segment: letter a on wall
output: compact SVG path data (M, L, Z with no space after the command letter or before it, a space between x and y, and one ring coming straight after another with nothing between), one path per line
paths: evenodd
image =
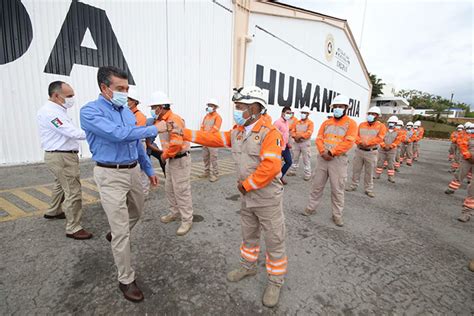
M130 84L134 85L135 83L124 56L105 11L101 9L73 0L50 55L44 70L45 73L49 73L69 76L75 63L94 67L109 66L114 66L127 72ZM81 46L87 30L89 31L96 48L86 47Z

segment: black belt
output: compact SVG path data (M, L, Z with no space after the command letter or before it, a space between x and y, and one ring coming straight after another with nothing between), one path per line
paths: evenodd
M47 151L45 152L52 153L74 153L76 154L80 151L76 150L71 150L67 151L59 150L54 150L52 151Z
M98 162L96 164L97 166L106 168L117 169L131 169L138 165L136 160L134 163L122 165L118 164L106 164Z
M169 158L170 159L177 159L182 158L189 155L191 153L188 151L185 152L180 154L178 154L173 157Z
M379 149L377 147L373 148L365 148L357 147L361 150L366 151L373 151Z

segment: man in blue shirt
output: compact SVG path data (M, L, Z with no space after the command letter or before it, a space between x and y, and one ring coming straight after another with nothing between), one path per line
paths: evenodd
M126 72L114 67L101 67L98 71L97 79L101 93L97 100L90 102L81 108L80 115L82 128L86 133L86 138L92 153L92 159L97 162L94 171L94 178L97 184L100 194L102 206L107 216L111 231L105 237L111 244L114 260L118 270L119 287L126 299L136 302L143 300L143 294L136 284L135 279L135 272L131 266L130 249L130 232L141 216L144 205L144 196L140 176L140 169L137 162L149 178L152 185L158 185L158 180L155 174L150 161L140 140L149 137L156 136L159 131L157 126L135 126L136 118L127 106L128 78Z

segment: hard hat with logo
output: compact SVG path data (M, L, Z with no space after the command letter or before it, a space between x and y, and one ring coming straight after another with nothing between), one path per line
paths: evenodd
M151 106L164 105L169 105L173 104L171 100L169 98L164 92L160 91L156 91L151 94L148 100L147 105L151 107Z
M402 126L404 126L404 122L402 120L398 120L397 123L397 125Z
M130 86L128 93L128 98L132 99L133 100L138 102L136 103L140 103L140 99L137 88L131 87Z
M234 94L231 101L235 102L247 104L259 103L261 106L265 107L267 103L266 102L265 96L262 89L256 86L246 86L248 87L243 87L238 89L234 89Z
M409 126L413 126L414 125L413 122L410 121L405 125Z
M421 121L415 121L414 126L421 126Z
M374 113L378 115L379 117L381 114L381 112L379 107L375 106L374 106L370 108L369 107L368 113Z
M330 105L330 108L334 108L332 107L337 104L342 104L347 106L350 110L352 106L349 101L349 97L348 97L344 95L337 95L332 101Z
M220 107L219 106L217 99L213 98L211 98L207 101L206 105L212 105L216 107Z
M457 126L457 129L464 129L464 125L460 124ZM467 123L466 124L467 126Z
M389 123L397 123L399 121L397 116L392 116L386 121Z

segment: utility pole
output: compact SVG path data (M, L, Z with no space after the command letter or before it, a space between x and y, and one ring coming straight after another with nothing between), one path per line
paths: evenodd
M363 17L362 24L361 32L360 37L359 46L359 50L361 50L363 35L365 23L366 10L367 6L367 0L365 0L364 5Z

